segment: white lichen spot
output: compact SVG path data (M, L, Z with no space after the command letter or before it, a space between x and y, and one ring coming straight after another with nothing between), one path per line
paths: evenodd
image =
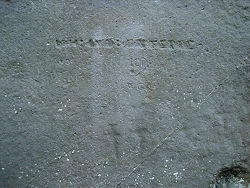
M101 174L98 174L98 177L101 177Z
M71 150L73 151L70 153L74 154L75 152L75 150Z
M178 176L178 172L173 173L174 176L177 177Z
M172 174L175 176L176 180L180 179L181 178L180 175L182 173L176 172Z
M69 158L65 159L68 161L69 161Z
M0 168L4 171L6 169L4 168Z
M153 180L156 179L154 178L156 177L152 177L148 179Z
M59 113L60 112L64 109L58 109Z

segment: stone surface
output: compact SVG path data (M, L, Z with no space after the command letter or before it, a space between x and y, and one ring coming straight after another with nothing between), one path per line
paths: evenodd
M78 1L72 0L36 1L0 0L0 138L0 187L179 187L215 187L222 169L239 166L244 170L244 176L233 175L243 179L245 187L249 181L249 134L250 130L249 121L249 81L250 77L249 62L250 33L249 28L250 4L248 0L212 0L208 1L186 0L132 0L125 1L106 0Z

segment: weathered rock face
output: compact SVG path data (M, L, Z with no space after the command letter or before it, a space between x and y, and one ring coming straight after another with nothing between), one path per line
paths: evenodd
M223 169L238 166L239 172L235 176L242 173L245 187L249 179L249 93L249 51L250 37L249 28L250 4L248 0L213 0L209 1L183 0L151 0L115 1L89 0L77 1L73 0L35 1L1 0L0 5L0 134L0 187L179 187L218 187L218 174Z

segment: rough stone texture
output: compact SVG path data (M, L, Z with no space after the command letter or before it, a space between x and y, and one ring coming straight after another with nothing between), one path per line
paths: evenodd
M237 165L245 169L249 178L249 134L250 130L249 91L250 78L249 61L250 34L249 30L250 2L246 0L131 0L126 1L122 0L55 0L51 1L39 0L0 0L0 150L0 187L177 187L214 187L215 176L221 169Z

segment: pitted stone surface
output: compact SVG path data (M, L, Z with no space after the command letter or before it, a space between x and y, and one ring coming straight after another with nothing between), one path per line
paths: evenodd
M88 1L62 0L49 1L41 0L33 1L1 0L0 5L0 134L0 187L179 187L218 187L218 176L222 169L233 169L235 166L245 170L229 177L238 185L248 187L249 175L249 129L249 85L250 81L249 66L249 50L250 38L249 29L250 3L246 0L212 0L208 1L164 0L103 1L99 0Z

